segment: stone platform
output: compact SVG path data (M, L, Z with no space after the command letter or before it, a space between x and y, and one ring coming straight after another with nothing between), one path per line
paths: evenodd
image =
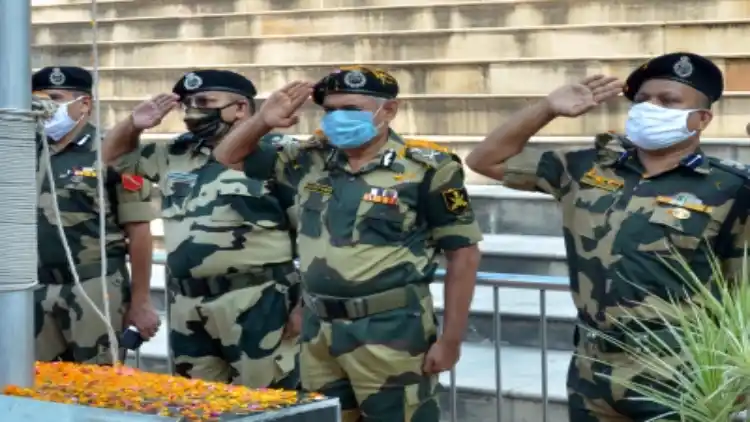
M149 415L76 405L55 403L10 396L0 395L0 411L3 422L155 422L184 422L184 418ZM339 404L337 399L327 399L318 402L296 406L285 409L243 416L229 415L222 417L220 421L247 422L340 422Z

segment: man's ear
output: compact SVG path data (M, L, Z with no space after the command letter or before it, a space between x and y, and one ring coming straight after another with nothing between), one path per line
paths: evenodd
M390 100L384 103L382 110L383 116L384 121L391 122L396 116L399 108L399 104L398 100Z
M93 101L92 97L85 95L87 96L83 96L78 100L80 104L80 108L82 115L90 115L93 109Z
M706 129L712 121L713 117L713 113L709 110L701 110L699 113L700 118L699 119L699 124L698 131L701 132L705 131Z

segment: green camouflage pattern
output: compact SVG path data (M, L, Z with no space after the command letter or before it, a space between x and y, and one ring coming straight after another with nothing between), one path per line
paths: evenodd
M560 202L563 214L563 226L573 299L578 311L579 323L586 327L576 339L577 355L603 360L611 365L596 364L589 359L574 356L569 373L570 403L576 422L622 420L623 415L634 420L644 420L665 411L646 407L653 406L625 400L633 394L596 377L596 373L618 372L636 377L640 370L619 353L604 353L591 335L583 335L591 330L615 330L613 319L625 319L626 311L645 321L659 319L652 307L643 306L652 297L681 299L690 294L670 247L676 249L689 264L691 271L703 281L711 278L710 251L714 252L727 276L737 274L743 265L745 244L748 240L748 213L750 208L748 186L749 173L745 165L705 156L700 150L684 158L676 169L651 178L644 177L645 171L633 149L625 148L626 140L614 134L601 134L596 137L595 148L571 151L549 151L534 159L521 155L507 162L504 184L510 188L544 192L552 195Z
M177 293L171 288L169 294L170 306L169 310L170 340L176 373L185 377L237 384L253 388L274 388L297 389L299 381L298 361L299 349L299 337L287 339L282 338L284 328L288 320L290 310L296 303L290 299L290 288L299 285L299 275L292 263L278 266L282 273L263 282L248 279L248 287L213 296L191 297Z
M83 296L80 290L72 282L57 284L38 284L34 291L34 316L36 360L45 362L57 360L82 363L101 364L112 364L107 327L96 311ZM130 298L130 279L124 261L120 266L109 266L106 279L111 317L109 324L119 334L123 327L124 317ZM80 279L86 295L95 303L98 310L104 309L104 299L101 276ZM120 353L120 359L124 359L124 354Z
M273 263L291 262L294 258L290 232L292 228L286 214L287 205L272 190L275 186L266 179L250 179L241 172L227 168L213 159L210 147L197 141L188 133L168 143L150 143L141 145L139 149L119 158L114 165L118 170L135 173L158 184L161 194L161 215L163 222L167 264L172 276L179 279L209 277Z
M465 190L462 165L457 157L425 142L405 141L393 132L377 157L356 172L352 171L344 154L315 137L301 142L284 135L270 135L246 161L243 166L248 177L273 177L288 190L297 192L298 244L304 291L313 296L342 299L371 297L379 293L401 288L407 296L406 306L352 320L325 320L305 306L300 363L303 388L338 398L342 401L344 422L354 422L362 415L371 420L435 422L440 418L435 393L436 377L424 375L422 369L424 355L436 339L436 320L427 284L432 281L438 250L454 250L477 244L482 238ZM407 286L423 286L423 294L417 294Z
M62 150L55 144L50 145L51 161L62 225L76 265L100 262L99 202L97 188L95 128L90 124L82 129L77 137ZM106 248L108 257L124 259L127 254L127 243L123 225L128 223L149 222L155 218L156 212L151 203L151 188L145 183L136 191L124 189L120 174L108 168L105 182ZM53 266L67 268L68 263L58 231L50 185L42 158L41 141L38 145L37 172L41 181L38 192L38 239L44 239L38 243L39 266Z
M267 179L252 179L217 162L212 155L212 148L189 134L185 134L170 142L144 144L134 151L119 158L114 165L117 169L138 174L158 184L162 194L161 209L170 286L173 303L170 309L170 344L177 374L214 381L239 383L251 387L266 387L285 380L290 382L296 375L297 339L280 343L283 327L298 296L299 276L292 263L294 256L293 227L286 213L293 199L276 190L276 185ZM223 277L241 278L244 273L248 275L247 284L214 297L188 294L175 289L171 281L207 283L209 278L221 281ZM255 272L264 267L273 273L275 268L286 268L282 275L272 276L260 284L250 274Z
M129 276L125 265L128 248L123 225L130 223L148 223L156 214L151 202L151 188L144 184L132 190L123 187L122 177L130 177L108 169L105 178L105 203L100 208L97 187L95 128L87 124L72 142L61 149L57 144L50 144L50 158L61 222L79 276L91 298L103 309L100 281L100 249L99 210L104 209L106 221L106 252L110 274L107 279L111 283L109 301L113 313L112 328L122 330L122 313L129 298ZM42 154L42 136L37 143L38 216L37 221L38 236L39 284L35 289L36 347L38 360L64 359L79 362L109 362L107 327L74 287L74 281L58 230L51 188Z

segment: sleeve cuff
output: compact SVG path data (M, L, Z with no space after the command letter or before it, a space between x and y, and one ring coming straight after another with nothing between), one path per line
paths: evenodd
M474 222L466 225L456 225L437 228L433 229L433 237L436 241L438 247L443 250L451 251L475 245L479 243L484 238L477 223Z
M149 222L153 220L157 217L156 212L153 206L150 202L139 202L135 203L129 203L119 204L117 209L118 215L118 221L122 224L145 222Z

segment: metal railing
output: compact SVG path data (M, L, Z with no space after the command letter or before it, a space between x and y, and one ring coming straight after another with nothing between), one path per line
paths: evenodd
M547 312L546 306L548 291L569 291L569 278L563 277L500 273L479 272L477 276L477 285L491 287L493 292L493 322L495 365L495 410L497 422L503 422L502 408L503 404L502 375L501 362L502 358L501 343L501 322L499 300L499 292L501 288L531 289L539 291L539 309L541 325L540 330L541 358L541 370L542 422L549 422L548 365ZM449 401L450 422L458 422L458 393L456 383L456 371L455 366L450 372ZM155 251L153 258L153 263L162 265L166 264L166 255L161 251ZM445 270L439 269L436 275L441 281L445 275ZM168 368L173 368L171 353L167 352ZM140 367L140 354L136 351L135 356L136 366ZM165 295L165 309L169 310L169 298Z

